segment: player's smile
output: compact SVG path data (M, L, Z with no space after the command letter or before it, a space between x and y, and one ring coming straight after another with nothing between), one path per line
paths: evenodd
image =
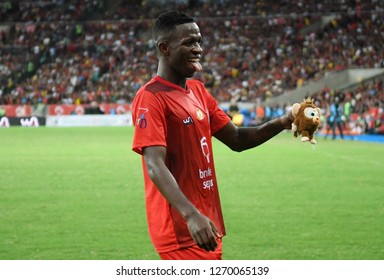
M200 58L193 58L188 60L189 64L189 68L191 68L195 71L201 71L202 69L202 67L200 63Z

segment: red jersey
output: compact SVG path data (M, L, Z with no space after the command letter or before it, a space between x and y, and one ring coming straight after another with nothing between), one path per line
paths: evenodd
M218 106L216 101L200 82L196 80L187 80L186 89L156 76L139 90L132 104L132 114L135 130L132 150L142 155L144 147L158 145L166 147L166 165L176 180L181 190L200 212L210 218L218 228L220 233L225 234L225 230L219 196L212 151L212 135L226 125L231 120ZM161 194L148 175L144 159L142 161L144 173L146 208L149 231L150 236L156 250L161 253L195 245L184 220L176 209L171 206Z

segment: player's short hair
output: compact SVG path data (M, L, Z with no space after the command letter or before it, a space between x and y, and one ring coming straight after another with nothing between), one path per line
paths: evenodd
M156 20L153 27L152 32L152 36L153 40L157 43L160 38L162 38L166 37L174 30L177 25L179 25L187 23L191 23L195 22L194 18L193 18L186 14L182 12L174 11L169 11L160 15Z

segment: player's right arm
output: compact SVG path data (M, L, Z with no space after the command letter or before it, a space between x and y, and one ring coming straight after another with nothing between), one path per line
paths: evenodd
M173 207L177 209L186 222L191 236L198 246L207 251L214 251L217 246L216 237L220 237L218 230L212 221L207 217L201 214L182 192L179 187L175 179L165 164L166 148L163 146L150 146L143 149L143 153L149 176L158 189L165 198Z

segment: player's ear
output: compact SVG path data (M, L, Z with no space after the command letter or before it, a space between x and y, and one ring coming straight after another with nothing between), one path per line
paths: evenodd
M168 56L169 54L169 50L168 43L166 41L162 41L158 43L158 48L161 54L165 56Z

